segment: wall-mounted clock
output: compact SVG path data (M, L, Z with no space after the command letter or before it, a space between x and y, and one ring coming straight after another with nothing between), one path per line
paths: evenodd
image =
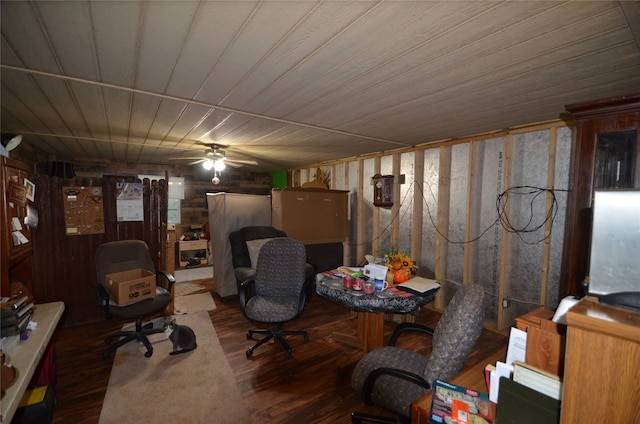
M393 205L393 185L394 175L383 175L377 174L373 176L374 196L373 205L381 207L389 207Z

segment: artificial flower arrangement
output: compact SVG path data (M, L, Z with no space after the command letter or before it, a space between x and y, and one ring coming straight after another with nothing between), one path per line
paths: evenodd
M408 280L411 278L411 272L414 266L412 259L404 252L400 252L395 248L392 247L389 252L383 254L384 262L389 270L388 275L390 280L389 272L393 277L393 284L399 284Z

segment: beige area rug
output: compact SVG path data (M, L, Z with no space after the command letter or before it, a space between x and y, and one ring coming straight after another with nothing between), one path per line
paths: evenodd
M174 316L177 323L191 327L196 334L197 346L195 350L181 354L169 355L172 350L172 343L161 333L150 336L154 350L150 358L144 357L145 347L136 343L129 343L117 350L99 421L100 424L147 423L201 423L234 424L251 422L251 418L238 388L236 380L223 351L208 313L202 311L191 314ZM153 322L161 326L162 318Z
M177 282L184 282L198 280L209 279L213 279L213 266L207 266L205 267L201 267L189 269L182 269L174 271L174 277Z
M206 293L201 293L175 297L174 302L174 314L190 314L201 311L207 311L216 309L216 306L210 292L204 292Z
M174 296L185 296L205 289L205 286L188 282L184 282L180 283L177 282L173 287L174 292Z

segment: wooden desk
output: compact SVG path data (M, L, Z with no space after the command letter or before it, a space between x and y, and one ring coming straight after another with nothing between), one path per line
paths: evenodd
M494 364L498 361L504 361L506 357L506 345L497 350L484 361L477 364L460 373L448 381L453 384L469 388L476 391L487 393L488 391L485 380L484 369L487 364ZM432 390L413 402L412 407L412 415L411 424L428 424L432 400ZM495 404L492 403L493 409L493 416L495 420Z
M0 423L10 423L33 375L41 359L55 329L61 317L65 307L62 301L42 304L36 304L31 320L37 322L37 329L29 334L29 338L19 344L9 357L9 362L18 372L17 378L7 390L1 401L0 410Z
M601 304L594 297L586 297L570 309L567 314L568 325L561 416L561 423L640 423L640 393L637 389L640 374L640 312Z

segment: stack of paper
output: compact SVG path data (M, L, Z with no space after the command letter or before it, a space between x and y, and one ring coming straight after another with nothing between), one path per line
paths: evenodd
M397 285L398 289L402 290L416 294L421 295L440 288L440 284L435 280L425 278L421 277L414 277L406 282Z

